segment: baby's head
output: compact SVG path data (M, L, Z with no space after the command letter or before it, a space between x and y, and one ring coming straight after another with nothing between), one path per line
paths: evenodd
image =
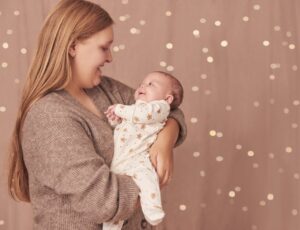
M177 108L181 103L183 99L183 88L180 82L173 76L171 74L160 71L156 71L148 74L139 87L135 90L135 100L142 100L148 102L155 100L166 100L170 105L171 109Z

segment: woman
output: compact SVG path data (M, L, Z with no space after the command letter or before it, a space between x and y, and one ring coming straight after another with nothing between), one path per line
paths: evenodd
M61 0L46 19L38 41L38 47L29 70L18 115L13 137L9 179L10 191L14 198L33 203L34 229L84 229L88 230L101 229L104 221L114 221L128 219L123 229L150 228L143 219L141 212L137 208L139 191L136 185L130 177L111 173L109 169L113 152L113 141L112 130L103 113L111 104L120 103L129 104L133 102L133 90L127 86L115 80L101 75L101 66L112 61L110 47L113 40L113 21L107 12L98 5L82 0ZM183 140L185 135L184 119L181 111L175 110L171 114L164 129L160 133L150 152L152 161L158 172L162 185L166 183L170 177L172 169L172 149L177 139L177 144Z

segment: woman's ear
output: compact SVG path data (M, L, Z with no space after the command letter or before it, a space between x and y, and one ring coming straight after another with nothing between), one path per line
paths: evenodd
M70 56L74 58L76 54L76 42L73 42L73 43L70 47L68 52Z
M173 102L174 98L174 96L172 95L167 95L165 100L170 104Z

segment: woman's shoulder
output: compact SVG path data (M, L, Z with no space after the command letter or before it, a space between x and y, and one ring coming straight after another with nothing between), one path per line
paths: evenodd
M70 103L68 103L68 98L63 94L67 94L62 92L56 91L58 92L52 92L44 96L33 103L30 108L28 112L27 116L38 118L43 117L52 117L66 114L71 113L70 108Z

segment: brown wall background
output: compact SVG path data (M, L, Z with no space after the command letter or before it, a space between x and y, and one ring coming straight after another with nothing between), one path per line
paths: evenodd
M97 1L112 15L115 21L115 40L112 47L114 62L104 68L106 74L136 87L146 73L155 70L170 71L182 81L185 89L185 98L182 108L185 113L189 132L188 137L184 144L175 150L175 170L172 182L163 192L164 204L167 214L166 221L157 229L181 230L300 230L300 148L299 144L300 106L299 44L300 32L300 1L295 0L157 0L101 0ZM23 82L41 25L49 10L58 0L0 0L0 162L1 172L6 166L6 156L9 139L13 127ZM6 177L1 173L0 186L0 229L18 230L31 229L32 219L30 205L14 202L7 196Z

